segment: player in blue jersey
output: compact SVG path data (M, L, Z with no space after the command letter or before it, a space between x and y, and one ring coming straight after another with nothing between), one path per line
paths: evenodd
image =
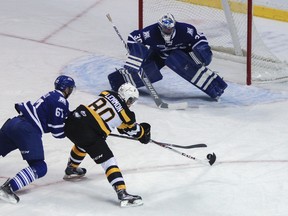
M55 81L55 90L48 93L41 97L34 103L29 102L15 104L15 108L19 114L19 115L6 121L0 131L0 156L4 157L9 153L17 149L20 151L23 159L27 161L28 166L20 171L12 178L7 180L0 188L0 199L13 203L19 202L19 197L14 192L26 186L37 179L43 177L47 172L47 166L44 160L44 152L42 140L42 134L47 133L51 133L56 138L65 138L64 127L64 123L69 113L69 104L67 100L75 86L74 80L70 77L61 74Z
M180 76L204 92L212 98L217 99L223 94L227 85L220 76L206 67L211 63L212 57L212 52L206 37L203 33L199 33L193 25L176 21L173 15L168 13L161 17L158 22L146 27L141 30L136 30L130 33L127 43L129 54L124 67L108 75L108 78L112 89L116 91L122 83L129 81L138 88L144 85L139 75L143 70L152 83L161 80L163 77L159 70L166 65Z
M150 125L147 123L137 123L135 115L130 109L130 106L139 98L139 92L131 83L125 83L119 87L118 92L110 91L102 91L95 101L89 105L81 105L77 107L67 119L65 127L65 134L75 145L73 146L65 173L64 179L67 180L84 176L86 173L86 169L79 166L87 154L93 159L96 164L100 164L104 170L108 181L116 192L121 206L132 206L143 205L141 196L128 194L126 190L126 186L124 179L113 154L106 141L106 137L110 135L111 131L117 128L120 133L133 137L141 142L147 144L150 140Z

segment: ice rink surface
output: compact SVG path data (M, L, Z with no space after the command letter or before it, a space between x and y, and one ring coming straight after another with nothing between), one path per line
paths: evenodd
M123 173L129 193L142 195L144 206L132 208L120 208L114 192L106 179L101 166L97 165L87 156L81 165L89 169L86 178L77 182L67 182L62 179L72 143L68 139L56 140L49 134L43 136L48 174L17 193L21 200L15 205L0 201L0 214L12 216L20 215L65 216L115 215L156 216L160 215L173 216L179 215L184 216L286 216L288 212L288 180L288 116L287 112L288 102L287 83L272 83L263 85L245 86L233 81L244 73L243 68L231 67L229 62L215 59L210 67L218 71L227 79L229 86L219 102L212 101L205 95L172 73L164 71L164 80L154 85L163 99L171 103L187 101L190 105L187 110L158 110L145 90L141 90L141 98L133 108L139 122L148 121L152 126L152 136L154 140L184 145L199 143L206 143L209 148L184 151L203 161L208 153L215 152L217 156L217 162L212 166L189 159L152 144L142 145L138 142L109 137L107 140ZM69 98L71 111L81 103L87 104L93 101L94 95L109 87L106 76L122 64L126 52L105 15L109 12L125 39L129 32L137 28L137 2L133 0L114 1L110 0L52 0L48 1L30 0L11 0L0 2L0 71L1 125L8 118L16 115L14 103L28 100L35 101L38 97L52 89L55 78L62 72L75 77L77 91ZM255 23L267 46L283 60L288 61L288 23L257 19ZM17 150L4 158L0 158L0 184L26 166Z

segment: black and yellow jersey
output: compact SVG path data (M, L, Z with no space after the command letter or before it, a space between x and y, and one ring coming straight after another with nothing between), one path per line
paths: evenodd
M78 115L85 118L87 124L88 124L97 131L107 137L111 132L113 130L117 128L119 131L136 138L141 138L145 130L139 125L141 124L136 123L135 113L131 111L124 101L122 100L116 92L111 91L107 90L101 92L94 102L87 106L81 105L75 110L73 116Z

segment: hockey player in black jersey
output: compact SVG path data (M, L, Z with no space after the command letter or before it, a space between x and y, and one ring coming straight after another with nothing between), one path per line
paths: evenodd
M113 91L102 91L95 101L89 105L81 105L76 108L68 118L65 125L65 135L75 144L71 150L71 151L64 177L65 180L82 177L86 174L86 169L78 166L80 164L87 154L94 160L96 164L100 164L104 170L107 178L109 182L116 191L121 206L135 206L143 204L141 196L127 194L126 187L123 177L112 152L105 141L113 129L117 128L120 133L136 138L142 143L147 144L150 140L150 125L144 122L139 124L136 121L135 114L128 108L139 98L139 92L134 86L129 83L125 83L119 87L118 93Z
M129 34L127 42L127 47L129 51L128 57L124 65L124 67L108 75L108 78L112 89L116 91L122 83L129 81L138 88L144 86L143 80L139 75L144 71L151 83L161 80L163 77L160 71L165 65L180 76L212 98L217 100L224 92L227 86L226 82L216 73L206 67L212 62L212 52L207 39L204 34L197 31L196 27L190 24L176 21L173 15L169 13L162 16L156 23L139 30L135 30Z

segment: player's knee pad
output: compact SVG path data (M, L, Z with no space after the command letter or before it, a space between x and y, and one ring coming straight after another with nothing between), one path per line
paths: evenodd
M114 157L113 153L109 147L108 146L105 140L99 138L96 143L84 147L85 149L85 150L96 164L100 164L106 161L110 158Z
M138 72L128 70L124 68L121 68L108 75L108 79L111 87L113 91L118 91L118 88L124 83L129 82L131 83L138 88L144 86L144 84L139 76ZM159 70L157 66L154 62L148 62L142 65L142 67L151 82L152 83L156 82L162 79L163 77Z
M153 61L149 61L145 62L142 66L142 70L143 69L145 73L148 77L151 83L157 82L158 81L162 79L163 77L155 62Z
M44 160L34 160L32 161L27 161L29 165L32 169L34 173L36 179L40 178L46 175L47 171L47 165Z
M198 63L191 59L187 54L180 50L176 50L172 52L171 53L167 58L165 62L166 65L175 72L182 77L188 81L191 82L191 79L195 76L197 72L202 66L202 64L200 63Z
M227 86L223 79L218 76L217 74L212 71L208 70L208 68L199 63L195 61L182 51L178 50L174 50L166 60L166 65L175 72L186 80L188 81L204 92L212 98L217 99L223 94L224 90Z

